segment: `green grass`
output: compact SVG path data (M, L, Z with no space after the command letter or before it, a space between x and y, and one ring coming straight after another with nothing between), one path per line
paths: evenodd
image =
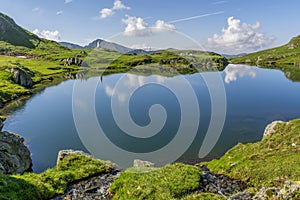
M116 59L109 65L109 69L114 69L118 68L127 69L131 69L137 66L145 66L150 65L163 68L171 68L176 69L178 73L183 74L191 74L203 71L219 71L223 70L226 66L227 62L226 58L214 53L206 52L191 50L164 50L149 54L141 54L135 55L129 54L125 54L121 56ZM152 72L156 72L155 67L154 67Z
M201 170L193 166L176 163L177 164L168 165L162 168L158 169L153 169L133 168L129 169L122 173L120 177L111 185L110 190L113 194L113 199L173 199L180 198L189 193L196 190L199 187L201 178Z
M284 72L287 78L291 79L293 81L300 81L300 35L291 40L288 44L275 48L265 50L253 53L238 57L230 59L230 62L234 64L245 64L258 65L259 67L266 68L278 69ZM292 49L291 44L293 47Z
M276 133L270 136L266 137L260 142L252 144L239 144L230 150L218 160L214 160L206 163L210 170L218 173L225 174L233 178L243 180L251 187L259 188L262 186L281 186L286 180L299 181L300 179L300 119L294 120L287 123L282 123L276 126Z
M275 48L265 50L261 51L230 59L230 62L235 64L239 63L240 64L247 64L256 65L260 67L265 68L278 69L284 72L287 78L291 79L293 81L300 81L300 35L291 40L288 44Z
M63 194L66 189L68 184L77 180L83 179L99 173L107 173L111 171L111 167L103 162L95 159L89 158L83 155L78 156L72 154L65 158L57 167L48 170L39 174L30 173L26 173L22 175L12 175L12 176L0 174L0 199L23 200L28 200L49 199L59 194Z
M195 194L191 194L186 196L181 199L183 200L224 200L228 199L224 197L216 194L210 193L193 193Z
M230 60L233 63L250 63L255 64L264 65L272 63L278 65L290 65L299 66L300 64L300 45L296 45L295 48L291 48L291 44L297 44L297 40L300 40L300 36L293 38L288 44L278 47L261 51L234 58Z

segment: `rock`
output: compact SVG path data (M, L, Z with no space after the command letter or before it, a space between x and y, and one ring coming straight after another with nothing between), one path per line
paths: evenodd
M295 195L300 192L300 184L295 183L288 181L287 180L282 188L270 187L264 188L266 187L261 188L259 192L253 197L253 199L258 200L278 199L295 199Z
M31 88L33 85L33 81L31 77L30 72L26 70L19 67L15 68L11 68L10 72L13 74L14 79L15 83L16 83L22 86L27 88Z
M7 132L0 132L0 172L4 173L5 174L21 174L25 172L25 171L29 171L31 170L32 162L29 149L24 145L24 138L15 134Z
M73 65L81 66L83 62L82 58L81 60L79 56L74 56L76 57L72 57L62 60L64 64L64 66L68 66Z
M59 165L60 162L67 157L72 154L74 154L78 156L83 155L89 158L98 159L93 156L82 151L76 150L62 150L60 151L59 152L57 158L57 164L55 165ZM105 161L101 160L103 162L107 164L112 168L120 170L120 167L116 164L109 161Z
M242 192L238 193L230 197L229 196L229 200L252 200L253 196L254 196L254 194L249 192Z
M133 167L153 167L156 165L153 163L148 161L144 161L137 159L135 159L133 163Z
M98 174L83 180L78 181L69 185L67 189L63 195L59 195L51 200L65 200L69 199L76 200L86 200L111 199L111 195L109 191L109 188L113 181L119 177L122 171L116 164L105 161L112 167L112 171L110 173ZM77 156L83 155L95 159L94 157L82 151L72 150L63 150L58 153L57 166L61 161L67 157L72 154L79 155Z
M286 123L282 121L273 121L273 122L267 125L265 129L263 137L266 137L271 135L276 132L275 128L277 124L282 123Z
M85 180L80 181L76 183L74 183L69 186L64 194L56 197L51 200L65 200L69 199L76 200L106 200L111 199L111 195L109 191L109 187L113 182L116 179L120 176L121 171L117 170L113 170L112 172L106 174L102 174L91 177Z
M240 192L246 189L246 184L243 182L239 180L232 179L229 177L221 174L217 174L213 172L210 172L208 168L205 166L201 166L202 172L202 176L201 185L199 191L201 192L205 192L218 194L224 196L229 196L236 192Z
M1 132L4 125L4 122L6 118L0 116L0 130Z
M82 151L76 150L63 150L59 151L57 159L57 165L59 165L60 161L61 161L71 154L74 154L78 156L83 155L90 158L94 158L94 157Z

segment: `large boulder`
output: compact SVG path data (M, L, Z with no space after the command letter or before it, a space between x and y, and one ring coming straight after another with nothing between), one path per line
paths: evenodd
M0 132L0 173L9 174L21 174L25 172L25 171L29 171L31 170L32 162L29 149L24 145L24 138L15 134L7 132Z
M82 58L81 60L79 56L74 56L76 57L72 57L62 60L64 64L64 66L68 66L72 65L81 66L83 62Z
M32 79L31 76L30 72L29 72L24 69L17 67L19 68L11 68L10 72L13 74L14 79L15 83L16 83L26 88L31 88L33 85L34 84Z

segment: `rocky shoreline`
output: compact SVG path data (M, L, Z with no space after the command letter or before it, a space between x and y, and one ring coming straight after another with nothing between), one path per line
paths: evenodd
M237 179L232 178L226 175L213 172L205 165L201 164L196 164L195 166L199 168L202 174L198 189L191 191L191 194L204 193L212 193L220 196L220 198L233 200L270 199L270 197L280 199L294 199L292 196L300 190L300 184L297 182L286 181L281 187L260 187L254 194L253 190L248 190L249 185L245 182ZM54 200L71 200L79 199L77 200L111 199L113 194L110 192L109 188L114 181L119 178L123 170L116 165L110 162L102 161L111 167L111 171L92 175L86 178L69 183L64 193L51 199ZM31 169L32 163L29 150L24 144L24 139L21 137L15 134L7 132L1 132L1 128L5 119L0 117L0 145L1 149L0 154L0 173L7 174L21 174ZM69 150L63 150L59 152L57 160L57 166L70 155L80 156L84 156L91 159L97 159L92 156L81 151ZM289 124L290 122L275 121L265 127L264 138L272 137L272 135L276 133L276 126L278 125ZM153 168L155 164L147 161L135 160L132 167Z

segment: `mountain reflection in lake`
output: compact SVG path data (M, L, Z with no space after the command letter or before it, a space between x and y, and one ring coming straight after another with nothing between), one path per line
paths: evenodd
M96 90L95 103L97 118L103 130L109 134L110 139L122 147L141 152L161 148L172 140L179 126L181 113L179 103L172 92L159 84L144 84L148 82L163 83L167 82L180 90L181 84L179 77L165 77L157 75L143 76L132 74L114 74L103 77ZM223 79L227 98L227 108L226 119L222 134L216 145L206 159L219 157L227 150L239 142L245 143L257 141L261 139L265 126L273 120L287 120L300 117L300 83L288 80L281 71L265 69L243 65L229 65L223 72L219 72ZM34 171L39 172L55 165L58 151L62 149L76 149L87 150L81 141L74 124L72 109L72 99L74 80L68 80L56 86L45 89L42 93L36 95L26 102L22 108L16 111L7 119L4 130L15 132L23 136L32 153ZM130 96L129 107L131 118L138 126L147 126L151 121L149 110L153 105L160 104L165 110L167 118L158 138L148 142L135 143L135 149L130 149L132 145L127 144L128 140L121 135L122 131L115 123L111 110L111 98L115 93L119 106L126 102L131 88L139 88ZM195 92L200 112L200 120L196 122L199 126L196 136L188 150L181 156L180 161L191 162L198 161L198 154L209 125L211 114L211 101L208 89L200 74L184 75ZM82 84L99 81L99 76L82 81ZM124 80L116 92L114 88L122 76ZM191 132L185 131L187 139ZM187 90L182 90L182 94L188 94ZM100 146L102 141L97 141ZM173 152L169 152L171 158Z

